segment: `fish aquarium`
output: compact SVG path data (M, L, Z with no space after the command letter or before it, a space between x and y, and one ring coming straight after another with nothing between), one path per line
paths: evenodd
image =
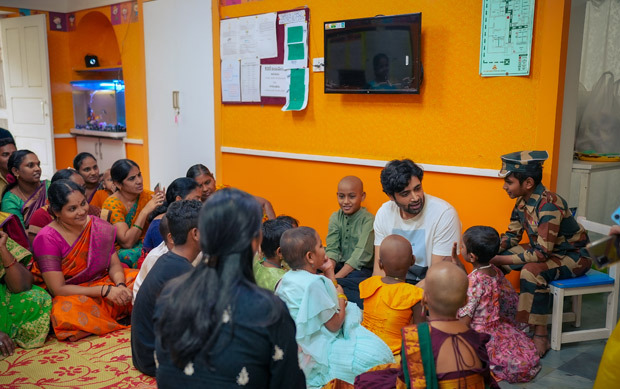
M79 129L94 130L112 132L126 132L125 107L125 88L123 80L83 80L83 81L71 81L72 88L75 128Z

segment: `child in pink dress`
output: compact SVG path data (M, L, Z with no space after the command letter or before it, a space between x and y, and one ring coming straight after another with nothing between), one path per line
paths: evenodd
M468 229L463 236L463 246L461 251L465 260L473 264L474 270L469 274L468 303L458 311L458 317L476 331L488 334L492 337L486 346L491 366L491 370L496 377L512 383L517 382L527 382L533 379L541 368L537 351L533 342L524 332L519 329L515 319L518 301L518 295L500 270L488 262L498 253L500 241L498 233L492 227L476 226ZM453 250L453 256L456 257L456 250Z

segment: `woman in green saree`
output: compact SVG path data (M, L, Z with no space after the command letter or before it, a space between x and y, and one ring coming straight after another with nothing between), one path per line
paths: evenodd
M33 259L31 253L8 237L4 231L0 231L0 254L2 265L0 269L0 359L13 354L16 345L25 348L34 348L42 346L48 334L50 325L51 297L45 290L32 285L33 277L27 268Z
M12 154L8 161L8 168L10 173L7 177L9 184L6 188L2 198L1 211L15 214L19 219L26 230L28 230L31 218L34 212L46 204L47 196L47 189L50 183L48 180L41 181L41 171L40 162L37 156L32 151L26 150L18 150Z

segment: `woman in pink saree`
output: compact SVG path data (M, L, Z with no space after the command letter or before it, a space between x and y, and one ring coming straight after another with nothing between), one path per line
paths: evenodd
M131 311L133 281L139 271L123 268L114 247L116 233L113 226L97 217L88 215L88 205L83 188L69 180L60 180L51 184L49 192L50 207L57 219L42 229L34 240L34 250L36 262L32 270L36 282L44 281L49 292L53 296L51 318L53 329L58 339L74 341L91 334L100 335L128 327L116 321L129 315Z

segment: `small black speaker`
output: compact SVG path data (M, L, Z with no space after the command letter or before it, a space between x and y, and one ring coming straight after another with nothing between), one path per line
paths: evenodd
M84 58L85 62L85 66L88 68L95 67L99 67L100 65L98 59L99 58L95 55L86 55Z

